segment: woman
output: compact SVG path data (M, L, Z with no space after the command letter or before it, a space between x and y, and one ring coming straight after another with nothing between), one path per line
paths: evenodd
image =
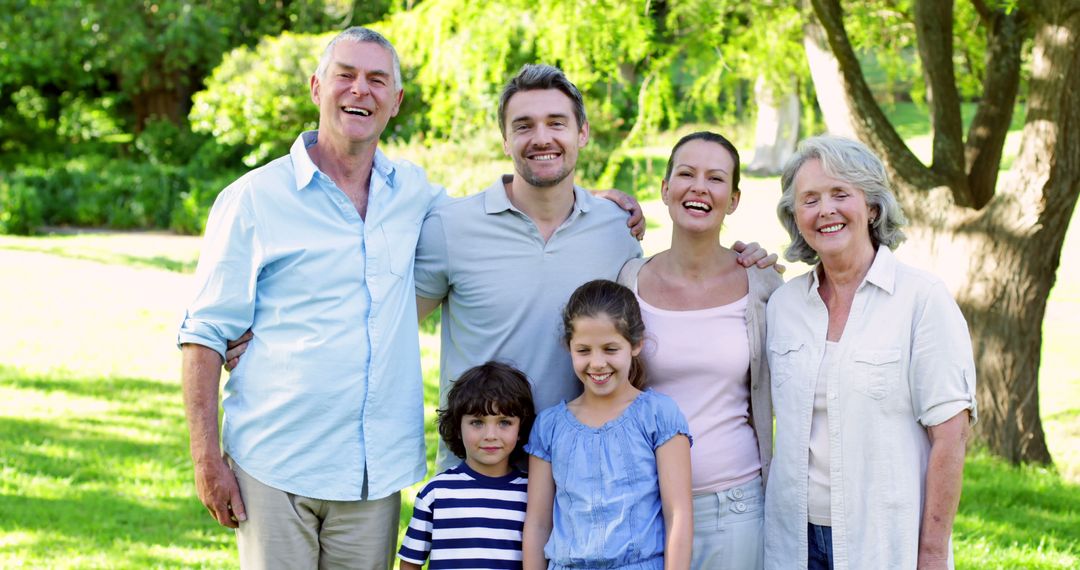
M767 308L768 352L776 426L776 450L766 502L766 568L942 568L951 567L950 534L959 498L968 425L975 420L975 375L968 326L941 280L897 261L891 251L905 238L900 228L906 221L891 191L884 166L864 145L847 139L824 136L805 140L783 171L778 216L793 240L785 258L817 265L814 270L785 284L772 297Z
M686 416L695 442L691 450L694 527L692 567L702 569L755 569L763 566L763 488L770 462L772 426L768 371L763 353L765 305L770 294L783 282L776 270L740 266L734 252L720 245L719 234L725 216L734 212L739 202L739 156L733 144L718 134L698 131L681 139L672 151L660 189L673 223L671 248L646 260L632 260L623 268L619 280L637 293L648 337L642 355L650 387L673 398Z

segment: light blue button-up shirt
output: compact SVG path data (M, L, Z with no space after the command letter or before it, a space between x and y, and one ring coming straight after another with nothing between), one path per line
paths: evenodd
M196 276L197 289L180 328L178 342L201 344L224 354L226 342L251 328L255 338L224 386L222 442L226 452L249 474L269 486L302 496L328 500L380 499L422 479L426 471L423 431L423 396L413 278L414 249L425 214L446 195L443 188L429 184L422 169L405 162L393 162L377 151L371 176L366 219L362 219L347 196L311 160L306 149L317 141L317 131L301 133L288 154L238 179L220 194L210 214ZM362 494L366 468L368 494Z

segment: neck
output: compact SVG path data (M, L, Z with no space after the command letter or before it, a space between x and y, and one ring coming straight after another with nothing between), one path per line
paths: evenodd
M865 247L859 247L853 252L821 257L821 264L824 275L833 288L855 288L862 282L869 270L876 256L876 249L868 242Z
M548 187L540 187L532 186L520 176L515 175L508 180L504 178L504 183L509 200L516 208L525 214L540 228L546 239L560 225L568 218L573 209L575 198L572 176L567 176L565 180L554 186Z
M724 262L731 252L720 244L718 233L694 233L682 232L676 228L672 234L671 247L666 256L669 271L682 278L692 280L701 280L722 270Z
M349 145L341 143L335 144L329 138L325 140L320 138L317 143L308 149L310 157L317 167L343 189L361 184L366 188L368 183L373 165L377 144L360 143Z

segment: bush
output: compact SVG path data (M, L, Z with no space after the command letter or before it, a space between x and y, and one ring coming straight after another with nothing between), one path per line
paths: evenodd
M44 222L41 200L34 188L19 181L13 183L5 180L0 180L0 234L10 234L33 235Z

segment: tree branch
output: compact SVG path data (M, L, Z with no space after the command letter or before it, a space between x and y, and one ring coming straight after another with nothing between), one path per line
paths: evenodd
M874 99L848 37L843 22L839 0L810 0L820 23L827 35L829 46L840 68L845 92L853 112L853 124L860 138L879 154L899 181L910 187L926 190L948 184L946 180L924 166L905 144Z
M956 86L953 59L953 0L921 0L914 3L914 12L918 49L927 86L927 96L931 112L931 123L934 131L932 171L947 180L957 203L964 206L970 206L972 201L965 176L964 147L959 97Z
M969 127L966 142L965 155L967 182L971 194L973 207L982 208L991 200L995 192L1004 143L1011 121L1020 82L1021 54L1024 36L1023 29L1026 24L1017 10L1010 14L1000 11L990 15L986 23L988 30L986 58L986 70L983 80L983 93L975 115Z

